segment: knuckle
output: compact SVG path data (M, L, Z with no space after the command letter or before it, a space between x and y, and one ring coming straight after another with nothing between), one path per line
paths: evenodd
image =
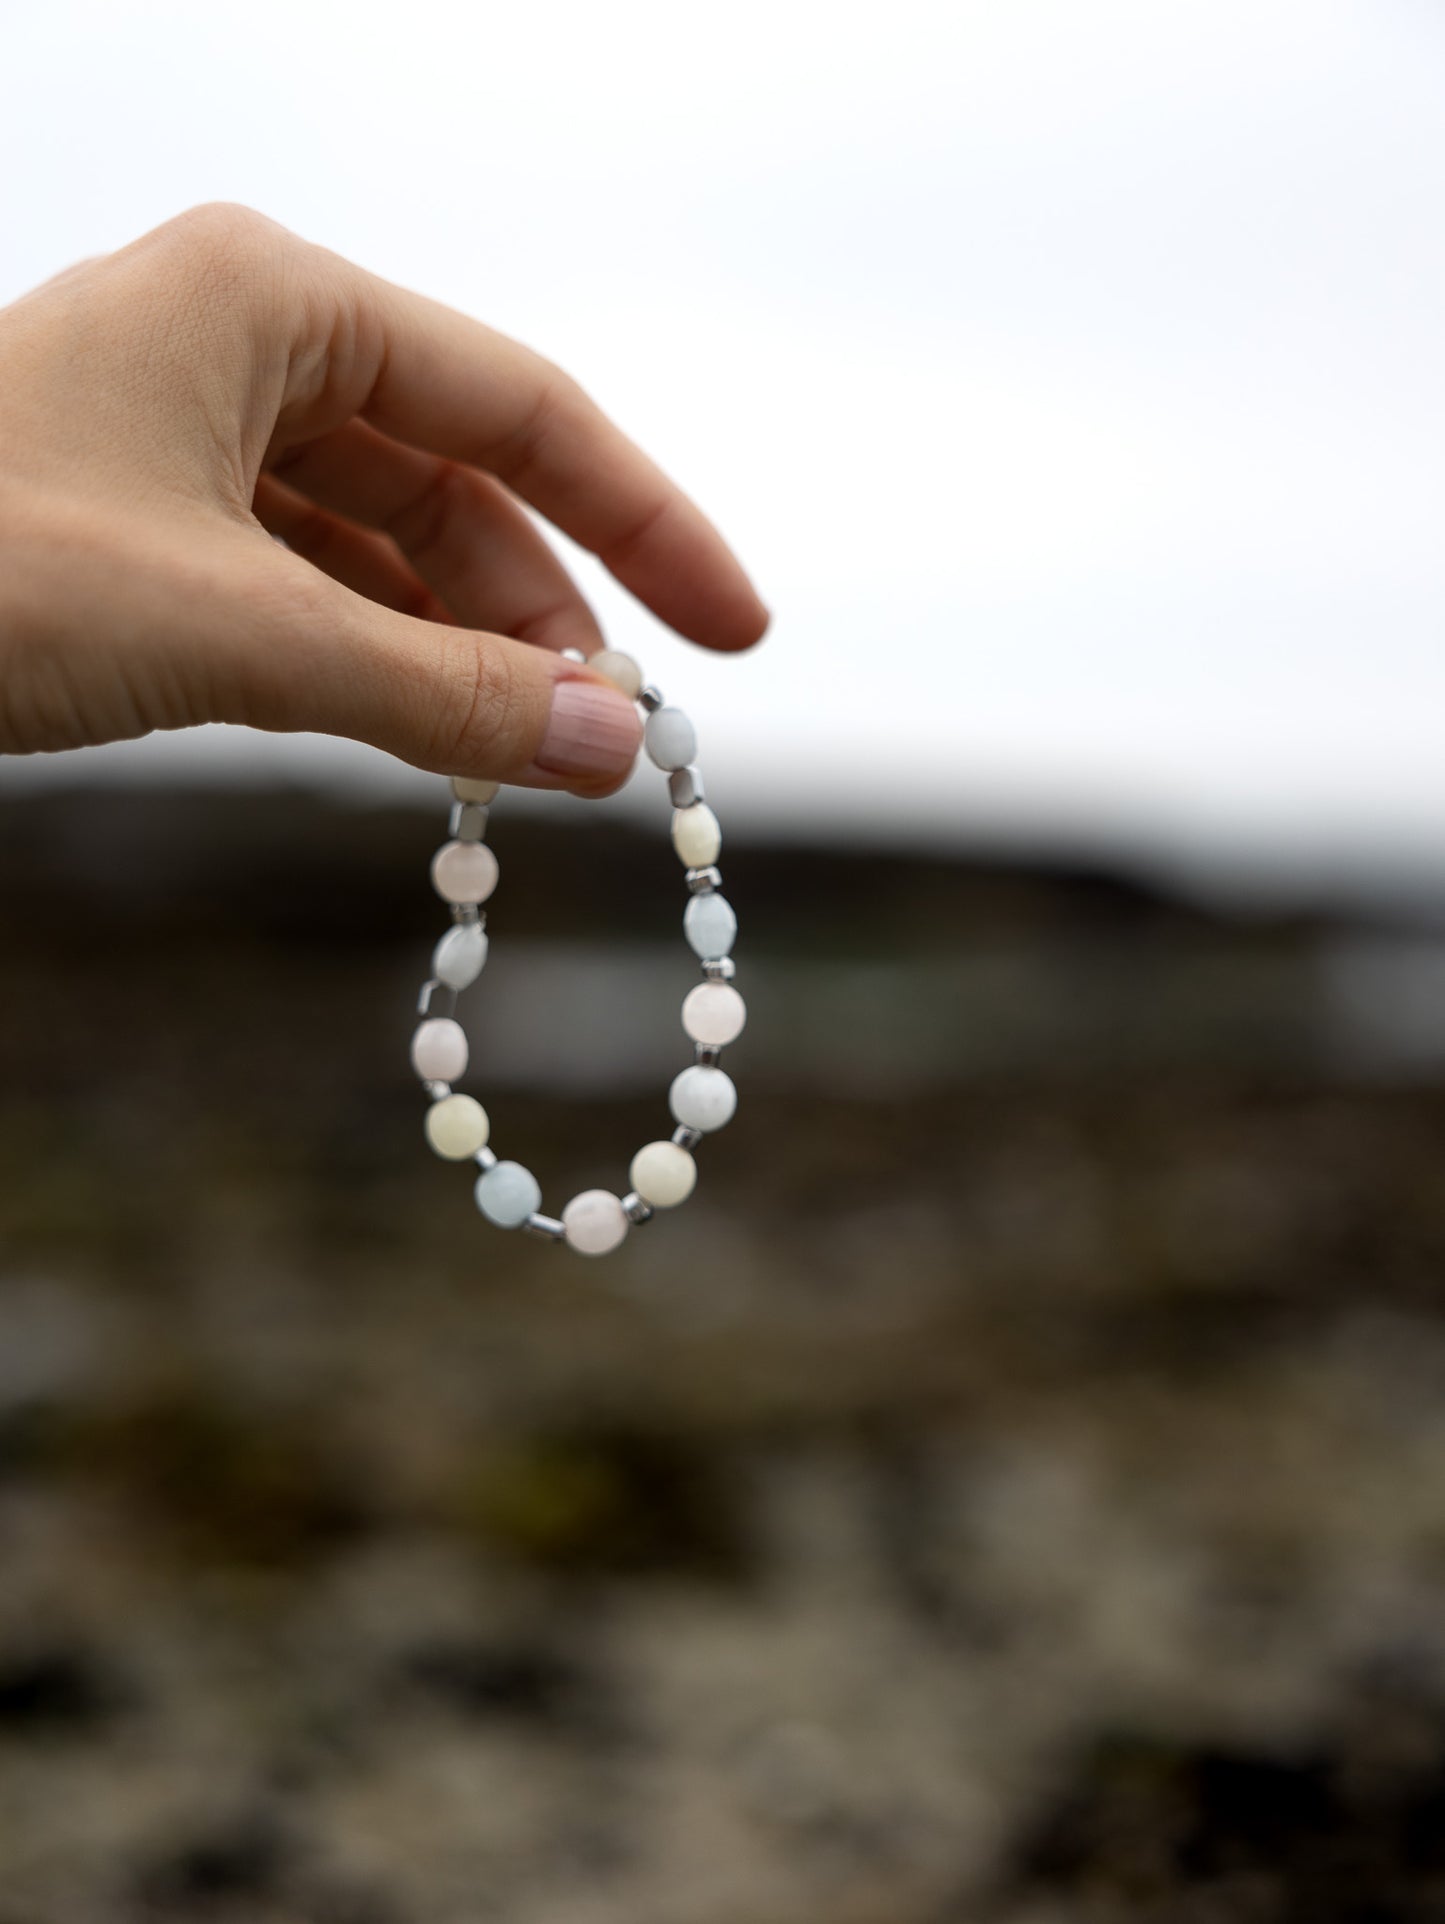
M440 724L434 751L437 766L497 774L530 760L531 710L528 689L506 649L459 635L452 651L451 696Z

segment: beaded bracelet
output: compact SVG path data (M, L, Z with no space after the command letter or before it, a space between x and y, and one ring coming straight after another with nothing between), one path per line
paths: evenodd
M453 1015L459 993L478 979L488 955L484 904L497 886L499 863L484 839L497 782L455 778L449 839L430 864L433 886L452 907L454 926L439 940L417 1005L421 1021L413 1036L410 1058L430 1100L424 1131L432 1149L445 1160L477 1162L475 1198L482 1215L501 1228L518 1228L592 1256L618 1248L631 1227L685 1201L696 1184L695 1150L703 1134L724 1126L736 1111L736 1086L719 1064L722 1049L743 1031L745 1003L732 983L736 916L720 889L720 825L704 798L693 725L683 710L665 705L657 688L643 685L639 664L622 651L604 650L586 664L639 704L645 715L644 746L651 761L667 774L673 810L671 840L685 867L689 898L683 918L684 937L701 962L703 979L683 999L682 1028L695 1044L695 1059L670 1085L669 1104L676 1126L670 1138L648 1142L631 1160L629 1194L591 1188L573 1197L557 1219L540 1212L541 1188L532 1172L517 1162L498 1159L489 1145L490 1119L478 1100L451 1088L468 1067L468 1037ZM443 996L446 1013L433 1012Z

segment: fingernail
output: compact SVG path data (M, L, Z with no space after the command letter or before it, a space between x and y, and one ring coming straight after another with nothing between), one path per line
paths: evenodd
M547 731L536 758L538 769L563 777L613 777L624 773L634 761L641 739L641 723L634 704L618 691L598 682L578 678L560 681L555 685Z

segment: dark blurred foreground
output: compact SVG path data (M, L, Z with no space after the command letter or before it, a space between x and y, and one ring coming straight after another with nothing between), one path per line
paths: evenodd
M472 1209L466 1172L429 1156L405 1056L414 992L443 919L424 879L441 814L343 812L309 798L105 794L0 807L3 1267L0 1271L0 1924L124 1924L185 1918L371 1924L1411 1924L1445 1914L1445 942L1427 929L1212 916L1106 875L728 846L749 1030L727 1059L742 1091L738 1121L702 1146L699 1194L597 1264L491 1229ZM474 1072L500 1150L536 1167L550 1208L581 1186L623 1187L631 1148L666 1129L665 1082L688 1057L675 1008L696 974L677 933L682 887L669 849L563 803L541 824L497 816L493 959L469 1003Z

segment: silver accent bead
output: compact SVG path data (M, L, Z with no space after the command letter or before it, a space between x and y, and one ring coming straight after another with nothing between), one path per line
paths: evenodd
M568 647L559 651L562 659L581 665L585 665L588 658L584 650L579 647Z
M705 800L701 770L695 765L689 765L671 772L668 779L670 800L675 808L686 808Z
M424 982L418 995L417 1010L422 1017L430 1017L439 1013L448 1017L454 1013L457 999L457 991L434 977ZM439 997L446 999L444 1007L439 1011L434 1007Z
M729 956L705 960L702 964L702 972L704 977L709 980L730 981L734 979L736 971L734 960Z
M654 1212L652 1206L647 1203L634 1191L621 1198L623 1210L631 1223L642 1224L650 1220Z
M694 1150L702 1138L702 1132L688 1125L678 1125L674 1130L671 1137L672 1142L689 1151Z
M665 705L665 699L661 691L655 685L649 684L643 687L637 699L641 706L649 713L655 712Z
M474 1158L478 1166L484 1171L494 1167L498 1159L491 1147L484 1146L475 1152Z
M706 1066L717 1066L721 1060L722 1050L721 1045L697 1043L695 1047L695 1058L697 1063Z
M456 803L451 811L450 824L450 834L453 839L464 841L481 841L485 839L488 824L489 810L486 805L473 803Z
M685 878L689 892L695 895L715 891L721 887L722 881L720 870L714 865L702 868L691 868L686 871Z
M485 926L485 912L475 904L453 904L451 912L454 921L459 924Z
M540 1239L555 1242L564 1241L565 1233L563 1222L534 1210L521 1225L522 1230Z
M443 1081L428 1081L423 1083L423 1087L429 1099L434 1102L439 1101L449 1096L453 1092L450 1083Z

